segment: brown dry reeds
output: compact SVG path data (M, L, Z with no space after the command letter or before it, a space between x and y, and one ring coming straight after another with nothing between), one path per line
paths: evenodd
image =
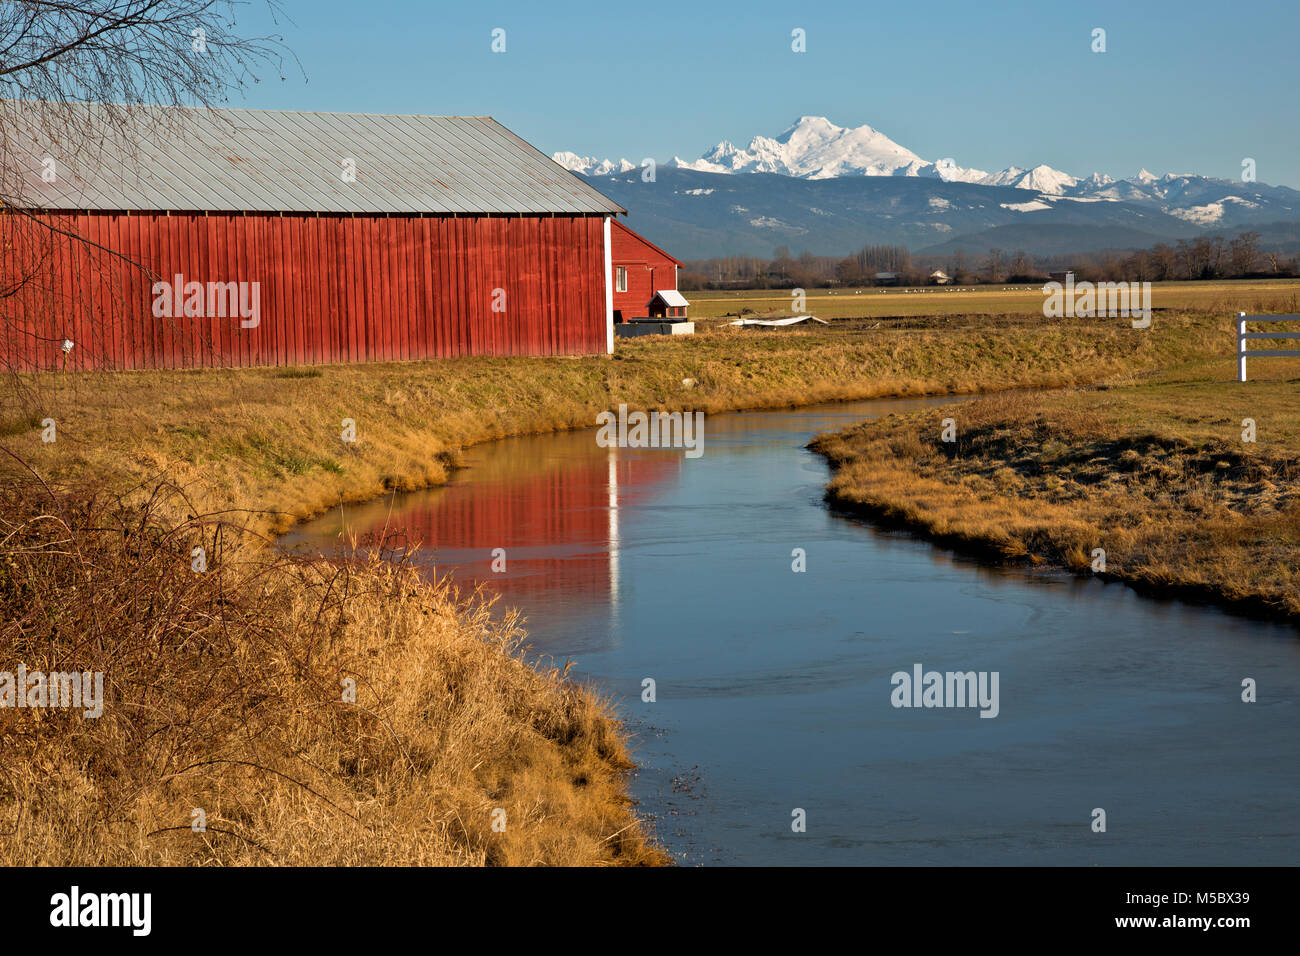
M828 457L835 469L827 497L837 505L916 532L948 546L1002 561L1024 561L1124 581L1142 590L1223 604L1253 614L1300 623L1300 399L1287 379L1241 384L1196 378L1114 389L999 395L952 407L890 417L817 439L813 447ZM957 440L940 440L945 418L952 418ZM1250 421L1259 429L1257 440L1243 441L1243 426Z
M841 399L1046 386L1129 377L1219 354L1223 336L1217 316L1161 318L1161 335L1139 335L1112 321L1052 324L1021 318L915 320L897 327L846 328L766 336L725 329L679 341L620 343L612 359L476 359L311 368L5 376L0 436L34 471L7 455L0 462L0 671L103 671L106 701L98 719L61 709L0 709L0 864L656 863L666 860L649 842L625 795L626 748L609 706L553 669L530 666L521 656L518 620L494 618L480 600L425 581L401 563L300 561L279 555L245 529L277 530L337 503L445 481L461 446L502 436L582 426L613 405L715 411ZM344 417L357 422L357 442L339 441ZM909 457L922 444L900 432L896 449ZM43 441L46 418L57 422L57 442ZM207 570L193 570L201 546Z
M430 584L401 562L298 560L252 546L217 516L161 519L185 506L165 484L129 507L117 495L52 489L32 477L0 484L0 672L102 672L102 716L54 707L0 708L0 863L7 865L272 864L631 864L664 862L622 796L628 757L609 706L553 669L531 666L521 657L517 620L494 620L483 600L460 597L448 584Z
M302 368L9 375L0 380L0 440L49 476L68 480L92 474L116 488L149 487L154 476L166 475L210 511L230 509L246 513L259 530L278 532L331 506L446 482L461 447L496 438L594 425L596 413L626 403L632 408L712 412L892 396L914 396L1068 385L1136 374L1221 353L1227 328L1222 316L1159 316L1158 334L1140 335L1119 319L1052 322L1020 316L916 319L903 326L873 329L845 327L769 334L730 328L692 336L620 340L612 358L476 358ZM57 422L57 442L42 442L42 421ZM343 419L355 422L355 442L341 441Z

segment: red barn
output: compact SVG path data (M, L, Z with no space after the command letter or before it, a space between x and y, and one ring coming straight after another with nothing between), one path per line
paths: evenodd
M680 261L621 223L613 221L611 237L611 254L614 272L613 310L616 323L644 317L685 317L688 303L677 291L677 271Z
M117 369L274 365L414 359L440 356L604 353L613 349L613 280L610 246L622 208L488 117L440 117L245 110L163 109L167 134L116 133L105 122L103 142L69 155L23 123L23 104L12 104L20 125L4 132L5 152L23 163L21 207L0 214L0 367L8 369Z

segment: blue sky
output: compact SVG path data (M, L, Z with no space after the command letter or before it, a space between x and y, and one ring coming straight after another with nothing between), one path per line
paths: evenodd
M801 115L825 115L840 126L871 125L928 160L951 157L960 165L991 170L1044 163L1080 176L1096 170L1121 178L1145 168L1240 179L1242 158L1256 159L1258 181L1300 188L1300 57L1300 0L1072 2L781 3L722 0L640 3L444 3L403 0L282 0L292 21L281 28L308 77L290 67L285 83L268 75L239 106L375 112L491 115L548 153L565 148L586 155L693 159L722 138L744 145L754 134L776 135ZM263 31L269 24L254 4L240 14L244 31ZM506 29L506 53L491 53L491 30ZM791 52L791 30L806 30L807 53ZM1106 29L1106 53L1091 52L1092 30Z

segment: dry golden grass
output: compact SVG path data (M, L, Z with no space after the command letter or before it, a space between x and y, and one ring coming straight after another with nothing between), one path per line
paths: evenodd
M1144 589L1222 603L1257 613L1300 621L1300 396L1295 390L1300 361L1271 359L1266 380L1241 384L1228 380L1231 360L1160 376L1142 385L1048 393L999 395L948 408L874 421L814 443L836 467L827 495L837 504L916 531L941 542L1003 560L1026 560L1090 574L1096 548L1105 550L1105 575ZM949 417L956 422L957 442L941 442L941 421ZM1258 441L1243 442L1243 420L1255 420Z
M691 337L620 341L614 357L468 359L309 368L103 373L10 377L0 384L0 442L47 476L63 479L91 476L115 488L148 487L160 475L177 484L207 512L241 512L254 528L278 532L333 505L444 482L464 445L502 437L593 425L595 413L617 406L710 412L884 396L965 393L1031 386L1062 386L1204 358L1223 344L1222 316L1159 317L1162 335L1143 335L1121 320L1054 322L1023 317L931 317L885 327L766 331L723 329ZM42 420L56 420L57 442L41 442ZM357 441L348 445L341 437L343 418L355 420Z
M806 311L825 319L936 315L970 316L1015 314L1041 317L1044 298L1041 284L1023 284L962 287L931 286L910 288L812 289L806 293ZM1300 312L1300 279L1259 279L1152 283L1152 307L1157 310L1193 310L1227 317L1239 310L1255 313ZM698 320L710 320L748 308L758 316L791 314L792 298L789 290L704 290L685 293L692 304L691 315Z
M103 716L87 718L78 710L0 708L0 829L0 865L584 865L664 863L668 858L649 844L624 795L624 772L632 765L608 705L552 669L530 666L519 656L517 620L494 621L485 604L423 581L414 570L375 559L362 565L293 561L244 544L230 528L204 519L172 524L157 518L162 496L142 510L105 495L74 495L6 482L0 496L0 671L101 671L105 682ZM200 574L190 567L193 546L208 548L209 568ZM192 829L195 808L207 814L204 832ZM493 813L504 810L505 830L493 830ZM348 680L355 682L355 703L344 698Z
M531 666L519 657L519 621L494 622L484 609L399 567L292 561L248 542L253 531L276 531L334 504L444 481L462 446L499 437L590 425L596 413L614 406L713 411L894 395L957 393L1114 380L1200 363L1223 348L1222 316L1159 316L1160 335L1135 332L1123 320L1052 322L1027 317L935 318L772 333L723 329L688 338L621 342L613 358L465 360L300 369L9 376L0 393L0 459L0 668L103 670L110 704L97 721L54 711L0 711L0 826L6 834L0 864L656 863L667 859L650 844L625 795L626 746L607 705L550 669ZM190 572L191 547L210 544L211 570ZM42 489L41 483L107 489L96 497ZM192 808L207 811L207 832L190 830ZM343 418L356 420L357 442L341 442ZM344 677L357 680L356 705L340 696ZM40 441L45 418L56 420L57 441ZM490 829L495 808L506 810L506 832Z

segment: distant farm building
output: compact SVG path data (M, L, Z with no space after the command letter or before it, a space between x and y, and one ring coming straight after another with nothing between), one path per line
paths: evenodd
M611 239L612 259L615 271L614 316L617 323L648 317L685 317L688 303L677 291L677 271L681 264L679 260L616 220L612 225Z
M929 283L936 285L944 285L952 283L951 277L941 270L936 270L929 275Z
M677 289L677 271L681 264L676 258L619 222L613 221L611 233L612 260L614 268L614 326L616 335L624 337L657 334L680 335L694 333L694 324L686 320L689 303Z
M11 295L0 301L0 367L8 369L115 369L248 366L417 359L437 356L578 354L613 351L615 299L648 314L655 291L676 290L676 260L640 239L656 255L627 260L626 292L616 293L611 253L630 249L632 234L613 220L624 209L489 118L188 109L166 111L172 128L166 138L116 136L104 122L104 142L83 155L63 155L33 129L21 129L4 145L24 162L21 204L36 215L1 213L0 278Z
M650 304L650 317L655 318L686 318L689 303L677 290L670 290L657 290Z
M896 285L900 284L900 276L894 272L876 272L873 277L874 284L878 286L889 285Z

